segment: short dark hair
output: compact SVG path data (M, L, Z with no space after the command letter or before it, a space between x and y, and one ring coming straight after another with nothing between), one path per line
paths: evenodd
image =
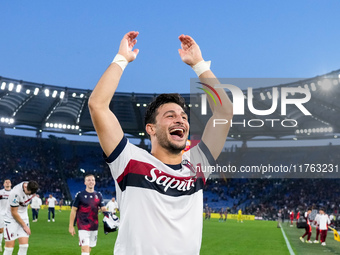
M31 194L35 194L39 188L39 186L37 182L35 181L29 181L27 186L27 190L31 192Z
M185 101L184 99L180 94L176 93L169 93L167 94L160 94L160 95L156 97L156 99L149 104L146 110L145 117L144 119L145 125L150 123L155 125L156 121L156 117L158 108L162 105L168 103L175 103L182 107L184 111L186 108Z

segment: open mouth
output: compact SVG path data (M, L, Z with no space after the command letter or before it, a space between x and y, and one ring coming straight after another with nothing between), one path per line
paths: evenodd
M175 128L171 130L170 129L170 134L173 139L178 139L178 138L180 139L184 137L185 131L183 128Z

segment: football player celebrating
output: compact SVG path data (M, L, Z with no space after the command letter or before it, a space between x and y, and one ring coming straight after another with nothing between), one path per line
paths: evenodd
M133 49L137 42L138 32L132 31L123 36L118 53L97 84L89 100L89 108L93 123L113 177L116 183L117 199L119 205L121 220L114 251L115 255L132 254L144 254L153 255L180 254L195 255L199 254L202 236L203 192L203 186L210 173L209 171L201 171L201 167L213 165L224 147L230 126L230 121L224 125L213 125L215 119L231 120L233 112L232 105L224 89L215 87L219 82L210 69L210 64L203 59L199 46L189 35L179 35L181 47L178 51L182 61L193 68L206 90L210 90L219 96L220 102L215 105L212 98L208 97L212 115L207 124L203 133L201 141L198 145L183 153L189 133L189 126L188 117L185 111L185 100L178 94L161 94L148 106L145 116L145 129L151 140L151 154L131 144L125 136L118 120L110 108L110 103L125 68L130 62L134 61L139 53L138 49ZM154 43L161 44L155 33Z

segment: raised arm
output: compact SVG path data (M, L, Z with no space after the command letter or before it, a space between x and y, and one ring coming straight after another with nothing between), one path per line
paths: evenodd
M88 104L93 124L98 136L100 144L106 156L109 156L121 140L124 134L119 122L117 118L109 108L110 103L119 83L123 70L120 64L126 62L126 64L135 60L139 50L137 49L132 50L137 41L136 38L139 33L134 31L125 34L121 41L118 53L119 57L112 63L111 63L98 82L89 99Z
M216 92L217 92L221 99L222 104L217 104L215 105L211 98L207 96L209 104L213 114L209 120L206 125L202 136L202 140L207 146L215 159L217 159L221 152L224 146L230 127L230 121L233 115L233 107L231 102L228 96L223 88L215 88ZM200 48L194 40L194 39L187 35L182 35L178 37L181 42L181 49L179 49L179 53L181 58L183 62L189 65L195 69L199 65L205 65ZM218 80L210 69L211 68L202 68L203 72L198 76L201 82L210 86L214 88L216 84L220 84ZM213 119L228 119L228 124L222 125L213 126Z

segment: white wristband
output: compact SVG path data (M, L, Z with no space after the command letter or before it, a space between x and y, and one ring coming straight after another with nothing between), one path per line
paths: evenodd
M206 61L202 60L192 67L193 71L194 70L198 77L204 72L210 70L211 61Z
M115 64L119 65L122 69L123 72L125 68L128 64L128 62L125 57L119 54L117 54L113 60L112 63L117 63Z

